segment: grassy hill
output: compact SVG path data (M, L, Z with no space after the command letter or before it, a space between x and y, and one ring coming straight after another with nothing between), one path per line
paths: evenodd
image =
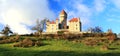
M57 40L54 39L50 40L43 40L41 41L45 44L42 46L37 47L35 46L26 48L20 47L12 47L14 46L12 45L16 43L0 44L0 56L119 56L120 54L120 45L114 46L116 45L110 45L110 47L111 49L105 51L101 51L100 48L100 46L87 46L82 43L75 43L71 41L65 40Z

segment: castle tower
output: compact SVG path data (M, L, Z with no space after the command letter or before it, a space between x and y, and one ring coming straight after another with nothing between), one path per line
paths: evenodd
M80 20L80 18L78 18L80 29L81 32L82 30L82 24Z
M60 13L59 17L60 21L60 28L63 29L67 29L67 14L63 9Z
M81 30L81 23L80 18L71 18L73 19L69 20L69 31L74 32L80 32Z

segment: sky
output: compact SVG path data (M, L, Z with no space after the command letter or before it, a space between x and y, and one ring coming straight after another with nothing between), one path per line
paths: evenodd
M59 13L63 10L67 11L68 17L67 19L68 21L74 17L79 17L82 23L82 30L85 31L90 27L100 26L105 33L108 29L113 29L111 30L115 33L120 33L120 4L120 0L0 0L0 29L1 31L4 27L4 26L8 24L12 31L17 33L22 34L30 33L32 32L31 27L35 25L36 20L38 19L42 20L42 19L46 18L52 21L59 17Z

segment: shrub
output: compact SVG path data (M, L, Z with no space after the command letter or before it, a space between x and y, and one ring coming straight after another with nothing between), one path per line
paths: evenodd
M20 36L18 34L16 37L16 40L19 40L20 38Z
M35 44L35 46L39 46L43 45L41 41L36 41Z
M38 41L34 41L29 38L25 38L24 40L19 42L19 43L14 44L13 47L30 47L35 46L39 46L43 45L42 42L37 40Z
M13 47L22 47L22 41L20 41L20 42L13 45Z
M29 47L34 46L34 42L29 38L25 38L22 42L22 47Z
M2 39L3 40L7 39L9 37L3 36Z
M2 40L1 39L0 44L4 44L5 42L6 41Z
M33 35L36 37L39 37L40 36L39 32L35 32Z
M55 34L54 39L55 39L59 40L60 38L61 37L57 34Z
M3 37L3 40L0 41L0 44L8 43L17 42L19 39L19 37L8 37L10 38Z
M87 38L82 41L85 45L90 46L95 46L99 44L99 43L98 39L90 37L91 38Z
M77 39L75 39L71 42L76 43L81 43L81 40Z
M105 51L109 49L107 45L104 45L100 47L100 50Z
M22 44L18 43L16 44L14 44L13 47L22 47L20 45Z
M46 40L51 40L53 38L51 37L46 37Z
M116 38L116 34L113 33L112 30L108 30L107 37L109 41L109 43L112 43Z
M13 47L29 47L34 46L34 42L29 38L25 38L24 40L19 42L19 43L13 45Z
M57 34L64 34L64 31L57 31Z
M114 45L120 45L120 39L116 40L113 44Z
M103 34L105 33L94 33L94 37L103 37Z

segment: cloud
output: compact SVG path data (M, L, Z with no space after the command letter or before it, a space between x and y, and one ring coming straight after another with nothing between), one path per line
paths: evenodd
M115 6L115 7L120 9L120 0L111 0L111 4L112 2Z
M94 16L94 14L99 14L100 12L104 12L106 8L107 4L106 0L93 0L93 1L90 1L90 3L89 4L87 4L83 2L87 2L87 0L77 0L77 1L71 1L71 0L68 3L71 3L69 5L70 8L72 8L72 10L67 9L69 10L69 14L71 17L80 17L83 24L83 25L88 25L88 24L91 24L91 17ZM87 6L90 5L90 6ZM71 5L71 4L73 4ZM71 7L70 6L71 6Z
M82 25L88 25L90 23L90 18L92 14L92 11L90 11L92 9L87 6L85 4L82 3L82 0L80 0L80 2L79 1L73 1L71 3L73 3L73 5L72 5L72 10L67 9L68 12L70 12L68 14L70 16L69 19L71 19L72 17L80 17L81 21L82 21ZM74 2L74 3L73 2ZM70 6L70 5L69 6Z
M95 9L97 12L101 12L105 10L104 9L106 8L106 1L104 0L94 0L94 5Z
M100 15L101 12L105 12L106 8L108 4L109 3L105 0L93 0L88 2L90 3L86 3L89 1L85 0L79 0L75 1L73 0L68 1L70 2L66 2L70 4L65 6L68 7L66 9L68 13L68 17L69 15L68 19L70 19L74 17L80 17L82 23L82 27L84 31L86 28L94 26L96 23L93 21L98 20L100 20L96 18L95 20L94 16L98 17L96 16Z
M40 20L46 18L51 18L49 19L55 18L55 15L49 7L48 1L46 0L42 0L42 2L38 0L10 0L4 1L6 0L0 0L0 8L3 8L1 9L0 10L0 17L1 15L0 21L1 19L0 23L4 25L8 24L13 31L14 32L18 32L16 33L22 34L31 33L32 31L26 26L30 26L35 24L36 20L37 19L39 18Z
M107 19L108 22L113 22L120 23L120 20L114 19L112 18Z

